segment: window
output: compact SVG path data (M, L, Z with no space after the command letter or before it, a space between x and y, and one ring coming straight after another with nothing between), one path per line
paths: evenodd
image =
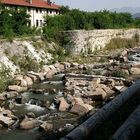
M31 27L31 20L28 21L28 26Z
M28 8L28 12L32 11L30 10L32 9Z
M43 24L43 21L41 19L40 21L40 26L44 25Z
M40 26L39 25L39 21L37 19L36 21L36 27Z
M42 13L42 9L39 9L40 13Z
M36 9L36 13L38 13L38 9Z

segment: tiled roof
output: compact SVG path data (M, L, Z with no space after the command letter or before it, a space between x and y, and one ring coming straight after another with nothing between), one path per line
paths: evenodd
M55 4L50 4L52 5L48 4L45 0L31 0L32 2L31 3L27 1L30 1L28 0L0 0L1 3L9 5L15 5L19 6L34 7L42 8L55 9L59 9L60 6Z

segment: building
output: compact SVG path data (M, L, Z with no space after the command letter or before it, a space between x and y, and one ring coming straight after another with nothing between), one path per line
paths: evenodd
M5 5L9 8L10 7L23 7L27 8L27 12L30 16L30 20L29 24L30 26L41 27L43 25L44 21L44 16L49 15L49 16L53 16L58 14L60 13L59 10L60 6L58 5L57 5L49 0L0 0L1 3Z

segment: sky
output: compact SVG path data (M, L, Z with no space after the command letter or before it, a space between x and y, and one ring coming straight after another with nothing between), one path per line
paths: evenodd
M76 8L81 10L90 11L100 10L105 9L109 9L107 10L111 9L125 7L140 7L140 0L51 0L58 4L63 5L67 5L71 8Z

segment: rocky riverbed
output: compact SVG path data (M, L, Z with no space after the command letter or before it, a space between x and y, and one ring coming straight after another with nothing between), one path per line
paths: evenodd
M131 59L135 57L139 58L137 49L123 51L119 57L115 59L111 59L109 63L99 64L82 64L66 62L62 63L56 63L52 65L44 65L42 69L38 73L31 71L26 74L19 74L15 75L12 85L9 85L7 91L0 94L0 127L1 131L0 135L0 139L5 140L11 140L11 136L13 140L17 140L21 137L20 139L34 140L39 139L39 140L48 139L58 139L73 129L77 126L83 121L98 110L98 109L111 100L117 95L125 90L132 84L134 79L130 78L134 75L138 77L140 73L139 61L135 59Z

